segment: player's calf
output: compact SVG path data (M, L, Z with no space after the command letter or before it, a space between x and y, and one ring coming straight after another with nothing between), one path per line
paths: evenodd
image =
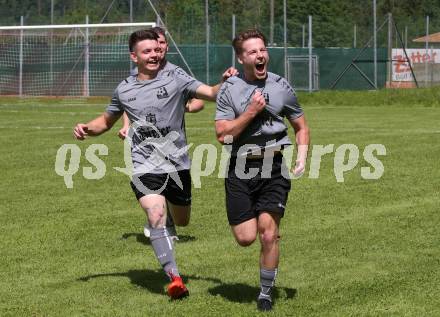
M191 205L178 205L171 203L168 200L168 205L169 215L172 215L173 223L173 225L180 226L186 226L189 224L191 212Z

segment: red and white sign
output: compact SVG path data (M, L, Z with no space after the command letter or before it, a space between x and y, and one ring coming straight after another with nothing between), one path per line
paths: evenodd
M403 49L392 49L392 57L393 61L392 74L392 81L413 81L411 70L409 66ZM440 49L405 49L412 67L414 64L435 63L440 63Z

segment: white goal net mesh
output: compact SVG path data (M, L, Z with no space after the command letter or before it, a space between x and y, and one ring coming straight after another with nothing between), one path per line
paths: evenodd
M129 26L105 27L80 27L64 28L0 30L0 95L47 96L109 96L120 81L129 75L131 66L129 57L128 38L131 33L137 29L152 27L154 23L141 26Z

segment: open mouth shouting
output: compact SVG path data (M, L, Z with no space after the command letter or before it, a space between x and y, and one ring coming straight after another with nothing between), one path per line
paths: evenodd
M262 59L264 60L257 61L255 64L255 74L258 79L264 79L266 76L267 68L267 64L266 60Z

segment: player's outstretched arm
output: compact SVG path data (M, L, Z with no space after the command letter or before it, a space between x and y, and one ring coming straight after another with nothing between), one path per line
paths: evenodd
M222 75L222 79L220 83L214 86L203 85L199 86L197 90L196 91L196 96L197 98L211 101L215 101L216 99L217 94L220 88L224 81L226 81L229 77L234 76L238 74L238 70L233 67L229 67Z
M265 100L263 96L260 91L256 90L252 97L250 102L245 111L239 116L235 119L231 120L217 120L215 126L218 141L223 144L226 136L232 136L234 139L240 135L243 131L256 116L265 108L266 104Z
M292 167L295 176L300 176L304 173L307 156L309 143L310 143L310 132L304 114L302 116L294 119L290 119L289 121L295 132L295 136L297 147L297 159L294 167Z
M227 80L229 78L233 76L237 76L239 73L237 69L233 67L229 67L222 75L222 80L220 84Z
M126 138L130 124L127 114L124 111L122 118L123 122L123 127L118 131L118 135L123 141Z
M87 124L79 123L74 127L73 134L76 139L80 140L84 140L88 136L96 136L101 134L105 132L110 129L119 118L121 116L116 116L111 114L105 111L103 114L89 122Z
M186 105L186 112L192 113L196 113L203 110L204 108L204 101L200 99L193 98L188 101Z

